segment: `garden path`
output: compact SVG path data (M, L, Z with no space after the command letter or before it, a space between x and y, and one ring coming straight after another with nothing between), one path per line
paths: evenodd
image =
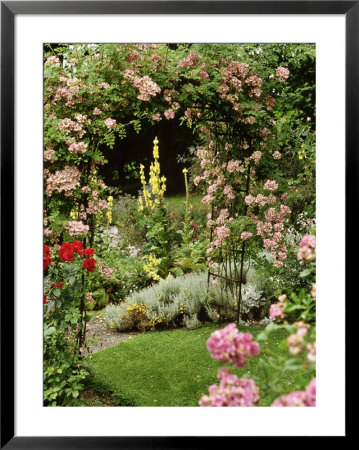
M87 324L86 338L87 348L88 346L86 353L88 354L95 353L104 349L111 346L115 345L120 342L131 338L140 333L132 332L128 332L126 333L117 331L117 330L109 328L105 319L101 314L92 318Z

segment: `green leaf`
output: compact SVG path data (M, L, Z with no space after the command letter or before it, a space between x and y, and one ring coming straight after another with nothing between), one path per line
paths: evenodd
M297 370L302 368L303 367L303 363L301 360L297 359L290 359L286 361L284 368L284 370Z

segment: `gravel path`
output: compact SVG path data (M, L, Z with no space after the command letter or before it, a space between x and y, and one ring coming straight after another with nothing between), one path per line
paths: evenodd
M86 341L88 348L86 353L95 353L104 349L111 346L115 345L120 342L126 340L135 336L140 333L132 332L121 332L109 328L105 319L102 315L93 317L87 324L86 331Z

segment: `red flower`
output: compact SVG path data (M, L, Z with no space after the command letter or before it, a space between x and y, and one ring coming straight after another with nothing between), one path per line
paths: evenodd
M52 259L50 255L51 254L45 253L43 256L43 266L44 270L47 270L52 261Z
M83 255L92 256L94 255L95 251L93 248L88 248L83 250Z
M59 284L53 284L53 288L61 288L62 287L64 283L62 282L57 283Z
M48 304L47 298L47 294L45 292L43 295L43 304Z
M46 245L44 245L44 253L49 253L50 252L50 248Z
M62 244L59 250L59 253L61 260L65 262L69 262L74 261L73 248L72 244L70 243L66 243L66 242Z
M76 240L71 243L73 251L82 256L83 250L83 245L81 241L78 241Z
M95 270L96 268L96 260L92 258L85 258L85 260L82 265L82 269L83 268L87 270L87 272L91 272Z

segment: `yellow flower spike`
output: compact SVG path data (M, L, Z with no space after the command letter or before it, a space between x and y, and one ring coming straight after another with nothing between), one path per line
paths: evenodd
M141 212L146 209L149 212L155 209L155 207L161 204L161 200L166 189L165 183L167 178L160 176L159 151L158 143L159 143L157 136L153 142L154 146L153 151L154 161L151 162L149 169L149 179L148 181L149 189L147 189L147 185L146 178L144 172L144 165L140 164L140 178L143 189L142 195L138 201L138 208Z

